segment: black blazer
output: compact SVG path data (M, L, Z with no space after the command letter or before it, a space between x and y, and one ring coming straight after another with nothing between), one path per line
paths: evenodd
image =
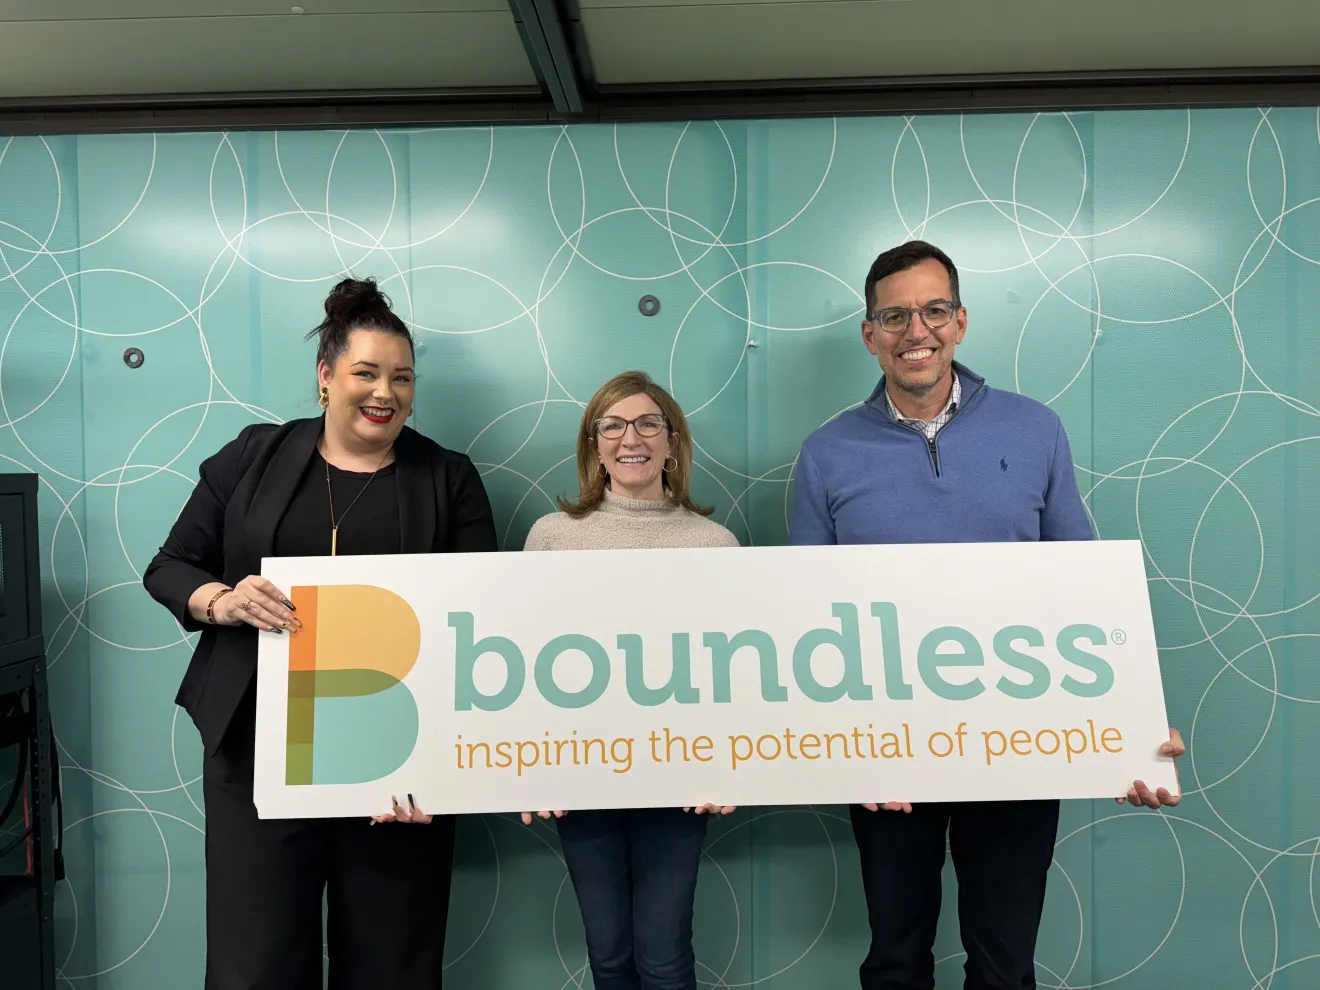
M324 421L320 417L281 424L253 424L200 466L198 483L161 548L145 572L143 582L151 597L167 607L187 631L203 630L175 700L189 713L201 736L207 754L214 754L257 671L257 631L253 626L219 627L194 620L188 612L188 598L202 585L220 580L231 587L247 575L259 573L261 559L272 554L276 529L314 455ZM469 457L442 447L406 426L394 444L402 553L495 551L497 540L490 504L480 476Z

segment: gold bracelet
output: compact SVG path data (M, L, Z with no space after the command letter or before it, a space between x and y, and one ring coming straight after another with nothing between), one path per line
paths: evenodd
M206 614L207 619L210 624L215 625L214 611L214 606L222 596L232 592L232 588L226 587L214 594L207 605Z

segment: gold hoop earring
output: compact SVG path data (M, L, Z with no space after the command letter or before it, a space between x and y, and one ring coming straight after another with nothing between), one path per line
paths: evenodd
M677 470L679 465L676 456L670 455L665 461L663 466L666 471L671 473ZM673 466L669 467L669 460L673 460Z
M328 388L322 385L319 395L318 402L321 408L324 409L328 408L329 401Z
M604 465L603 461L598 461L598 465L599 473L602 477L608 477L608 472L605 465Z

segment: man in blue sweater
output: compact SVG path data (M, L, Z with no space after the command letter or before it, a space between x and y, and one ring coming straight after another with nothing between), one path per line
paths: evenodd
M945 253L925 242L909 242L879 255L866 278L862 339L884 374L867 401L815 431L803 444L797 465L790 542L796 545L873 544L1088 540L1094 537L1076 483L1068 440L1059 417L1041 402L993 388L953 359L968 327L955 265ZM872 933L871 948L860 969L862 990L933 990L934 945L947 837L958 879L960 932L966 955L965 990L1035 990L1034 953L1058 823L1059 801L1006 800L997 802L912 804L894 801L850 808ZM1136 781L1124 800L1154 808L1176 804L1179 798ZM1175 729L1161 752L1178 757L1184 749Z

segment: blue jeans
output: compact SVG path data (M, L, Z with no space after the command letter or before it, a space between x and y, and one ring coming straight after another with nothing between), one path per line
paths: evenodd
M565 861L579 901L595 990L696 990L695 958L692 947L693 905L708 817L673 809L573 811L557 821Z

